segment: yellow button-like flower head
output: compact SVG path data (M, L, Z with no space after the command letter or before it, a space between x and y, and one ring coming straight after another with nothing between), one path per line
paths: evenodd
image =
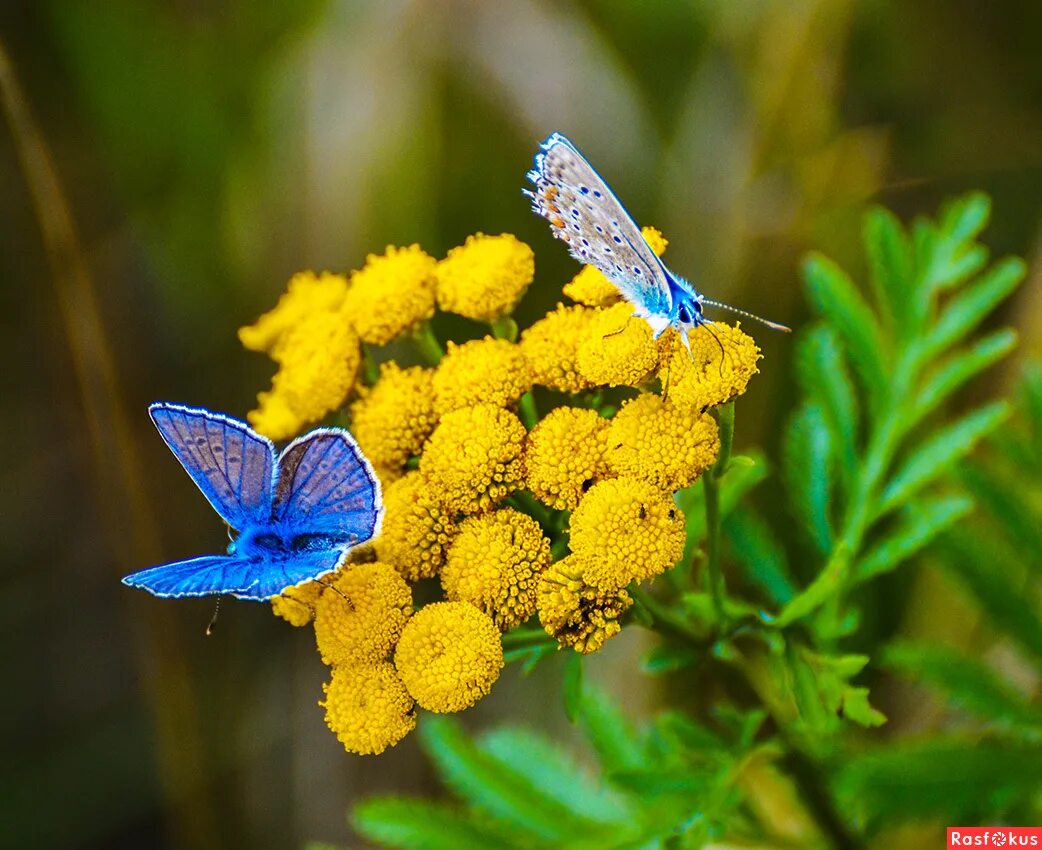
M534 256L530 247L509 234L487 236L479 233L468 238L464 245L452 249L445 260L439 262L435 272L438 305L441 309L481 321L490 321L511 312L534 278Z
M676 338L658 374L665 385L668 378L668 397L676 404L702 410L725 403L744 393L752 375L758 372L757 362L762 356L753 339L735 326L715 322L710 326L697 327L689 333L691 355Z
M379 562L354 565L343 571L329 588L325 588L317 603L314 627L319 651L324 663L335 666L358 664L372 664L387 659L412 611L411 590L393 566Z
M643 319L633 315L634 307L625 301L597 313L591 322L577 351L577 362L580 373L593 384L615 386L621 385L636 386L644 382L658 364L659 356L650 325Z
M482 403L506 406L514 402L532 386L524 356L518 346L504 339L486 337L459 345L449 341L447 352L435 371L433 382L434 403L436 411L441 414Z
M449 549L447 561L441 573L441 582L448 599L469 602L490 616L500 629L506 631L523 623L535 612L537 576L551 563L550 543L535 520L511 508L505 508L465 520L461 523L459 533Z
M520 346L528 364L532 382L563 392L576 393L589 388L594 385L580 373L577 365L578 349L596 312L580 305L566 306L559 304L556 309L530 326L521 335Z
M280 595L272 598L271 603L274 613L295 627L302 627L311 622L314 617L316 604L324 588L322 584L312 581L308 581L301 584L288 588Z
M540 620L547 633L557 638L561 647L569 646L584 654L599 650L605 641L620 631L619 617L632 605L632 599L625 589L606 589L589 583L584 576L591 562L576 555L571 555L552 565L541 577L538 588L537 599Z
M586 266L562 289L565 295L578 303L590 306L603 307L610 306L621 300L621 296L615 286L600 272L593 266ZM669 242L653 227L646 227L641 230L644 237L656 255L661 256Z
M362 341L376 345L384 345L432 317L434 312L434 269L436 261L415 245L404 248L388 247L383 255L369 255L366 265L352 275L349 289L344 301L344 307Z
M601 477L608 472L606 457L609 422L590 409L559 407L547 414L528 435L525 452L526 480L527 488L543 503L558 510L574 510L583 494Z
M659 395L643 394L625 403L612 420L607 440L609 466L616 473L645 479L662 490L674 491L689 485L715 462L719 449L718 429L715 420L709 415L687 406L679 407L670 400L664 403Z
M338 311L346 296L348 285L345 277L324 272L320 275L305 270L293 276L289 282L287 292L283 294L275 307L260 317L254 324L240 328L238 335L244 347L251 350L269 353L277 359L281 340L288 331L296 326L304 317L318 313L329 313Z
M639 581L661 573L675 563L683 552L685 529L683 514L676 506L671 496L643 479L621 477L596 483L584 496L571 518L570 546L573 552L584 557L587 565L583 575L587 581L605 589L620 589L635 580Z
M280 367L273 379L271 393L259 395L260 407L248 415L248 421L260 432L273 439L282 439L298 433L304 426L318 421L343 404L353 387L360 367L361 357L358 337L348 324L342 312L319 312L306 315L284 333L274 354Z
M331 682L322 686L326 698L318 704L326 709L325 721L348 752L360 754L379 754L405 737L416 725L414 702L391 663L381 663L333 668Z
M456 712L470 707L487 694L500 674L504 661L499 630L487 615L466 602L440 602L426 605L412 617L403 631L395 652L395 665L410 694L422 708L435 712Z
M419 367L402 369L392 360L381 365L379 378L375 385L362 391L361 398L351 406L351 429L365 455L376 468L389 471L402 469L410 457L419 455L423 445L437 424L433 400L433 371Z
M441 506L418 471L411 471L387 487L383 494L385 512L381 532L374 544L378 559L394 566L407 581L414 581L432 576L443 566L448 547L457 530L452 515Z
M469 514L491 509L522 484L524 471L523 450L526 432L524 426L514 414L493 405L483 404L451 412L444 416L429 440L420 461L420 471L431 491L447 509Z

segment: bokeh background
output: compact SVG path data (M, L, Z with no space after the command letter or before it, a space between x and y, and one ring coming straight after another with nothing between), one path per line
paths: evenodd
M668 0L508 0L311 0L259 4L241 0L6 0L0 7L0 420L0 523L4 757L0 762L0 844L36 848L287 848L315 840L356 847L344 816L353 798L379 789L429 793L433 781L413 737L377 760L346 755L324 727L318 701L323 673L309 630L293 631L262 605L227 604L214 637L202 634L213 610L207 601L163 602L124 589L117 578L136 567L223 548L223 529L151 428L145 406L155 398L181 401L243 415L271 377L269 361L240 349L234 332L272 304L292 272L305 268L347 271L386 245L418 242L438 256L474 231L513 232L536 248L537 279L519 314L522 325L552 305L576 267L518 193L537 142L553 129L564 130L591 157L642 222L659 226L671 240L669 263L713 296L797 326L803 318L797 260L810 245L860 269L858 219L867 202L882 201L906 217L930 211L948 194L981 187L995 198L994 222L985 238L996 254L1018 252L1034 264L1030 280L997 317L1022 331L1021 357L1041 348L1042 286L1037 265L1042 215L1042 5L1035 0ZM791 340L757 332L767 359L739 409L738 444L772 446L789 406ZM512 669L468 719L478 726L505 717L565 732L553 664L524 681ZM593 664L597 676L638 712L655 703L653 686L635 671L633 639L622 639ZM987 393L1013 382L1013 362L993 373ZM931 616L944 618L944 597L919 600Z

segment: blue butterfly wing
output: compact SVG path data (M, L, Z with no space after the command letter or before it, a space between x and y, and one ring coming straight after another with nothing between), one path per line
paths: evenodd
M197 409L169 403L155 403L148 408L153 421L171 450L214 508L231 527L240 530L248 526L269 522L272 516L275 460L275 450L271 442L255 432L244 423L204 409Z
M573 144L561 134L555 132L543 142L533 169L527 175L536 188L528 193L533 200L533 210L551 222L553 234L567 243L571 255L581 263L594 266L614 284L626 300L638 308L638 315L664 317L669 316L673 303L668 272L642 236L639 227L604 180Z
M197 597L213 595L230 595L244 599L262 601L277 595L289 587L321 576L337 569L346 556L346 550L332 549L297 553L285 558L246 559L232 556L206 556L150 568L126 576L122 581L128 586L143 589L158 597L169 598Z
M382 517L382 506L379 482L369 463L349 433L341 429L327 428L315 430L292 442L279 456L274 511L275 521L299 533L334 535L352 544L364 542L378 533Z

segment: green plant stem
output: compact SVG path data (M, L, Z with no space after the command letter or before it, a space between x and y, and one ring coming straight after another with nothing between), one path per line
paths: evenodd
M651 617L654 623L661 626L661 631L700 645L706 644L705 636L699 633L682 617L634 583L627 588L628 592L635 602L643 608Z
M362 351L362 361L363 375L365 383L371 386L376 384L379 378L379 368L372 355L371 348L367 345L363 344L361 347Z
M714 610L718 622L726 622L727 616L725 608L726 586L720 563L720 552L721 522L719 498L719 480L726 471L730 461L733 440L735 416L733 402L716 408L716 414L720 437L720 449L716 463L704 477L706 524L707 573Z
M518 404L518 411L519 417L527 430L531 431L535 427L538 422L539 416L533 393L529 390L523 394Z
M501 639L504 648L518 648L552 643L556 644L556 639L541 629L532 629L520 628L503 634Z
M554 516L549 509L527 491L517 490L509 497L509 501L513 502L518 509L534 518L547 533L552 534L556 526Z
M500 339L504 339L511 342L515 342L518 337L518 327L516 321L509 315L505 315L494 319L490 324L493 336Z
M439 363L444 355L444 351L440 343L434 334L429 322L422 322L413 333L413 341L420 355L429 365L434 366Z

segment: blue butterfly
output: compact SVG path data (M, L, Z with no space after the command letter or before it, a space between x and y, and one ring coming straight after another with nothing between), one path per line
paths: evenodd
M719 302L706 299L685 280L668 269L649 247L637 225L607 184L568 138L556 131L544 141L527 178L536 186L535 191L523 190L533 201L533 210L551 223L553 235L566 242L574 259L598 269L636 309L634 315L646 319L657 338L669 327L676 328L690 351L687 331L712 321L703 316L703 304L725 309L761 322L776 330L789 332L789 328Z
M378 535L383 515L379 483L370 465L347 430L318 428L290 443L277 457L272 443L244 423L210 411L157 402L149 407L150 416L172 452L229 527L239 532L224 555L200 557L149 568L124 577L123 583L162 597L190 597L227 594L249 600L267 600L294 585L319 578L341 566L351 549Z

